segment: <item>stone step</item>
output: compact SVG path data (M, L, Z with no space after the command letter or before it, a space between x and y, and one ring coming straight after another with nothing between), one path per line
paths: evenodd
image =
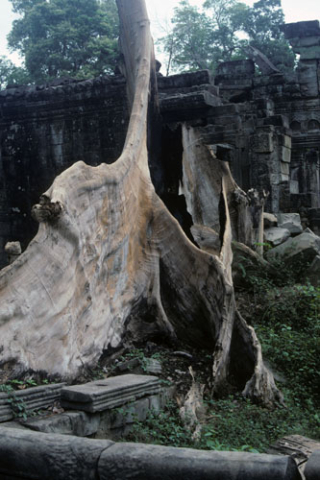
M117 407L145 396L157 394L161 391L161 384L158 378L153 376L128 374L87 383L83 385L68 386L63 388L61 392L61 404L63 408L78 410L93 413Z
M13 391L12 393L0 393L0 422L8 421L12 419L16 416L15 407L18 405L23 405L25 413L31 412L35 410L44 409L53 404L57 400L59 400L62 387L64 387L66 383L55 384L35 387L24 390Z

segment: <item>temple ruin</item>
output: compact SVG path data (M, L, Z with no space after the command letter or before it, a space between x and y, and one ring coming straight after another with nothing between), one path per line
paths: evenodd
M265 209L270 212L299 212L305 225L310 227L318 234L320 230L320 186L319 181L320 129L320 28L318 20L284 25L283 30L299 59L296 71L292 74L282 73L271 68L264 57L221 63L214 78L207 70L164 77L158 73L158 82L161 118L157 118L158 132L158 145L150 141L149 164L153 182L159 195L190 237L192 221L188 213L185 199L179 187L181 180L181 122L197 128L204 143L210 145L219 158L229 162L234 177L240 187L246 191L252 187L270 192ZM24 249L37 231L37 224L30 216L31 208L57 175L79 159L90 165L114 162L122 151L129 118L124 77L120 74L80 82L67 78L58 80L48 85L9 88L0 92L0 267L8 263L3 246L9 241L20 241Z

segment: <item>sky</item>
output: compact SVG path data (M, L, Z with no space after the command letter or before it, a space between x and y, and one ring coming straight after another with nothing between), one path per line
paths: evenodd
M282 6L285 16L286 22L288 23L300 21L320 19L320 0L282 0ZM157 39L167 24L170 24L170 19L172 15L174 7L178 5L179 0L146 0L147 7L151 23L151 29L154 38ZM19 64L20 60L17 53L9 52L6 47L7 45L6 37L11 29L11 23L16 17L11 10L11 4L9 0L0 0L0 55L7 55L14 62ZM190 0L191 4L201 6L204 0ZM250 5L254 4L254 0L241 0Z

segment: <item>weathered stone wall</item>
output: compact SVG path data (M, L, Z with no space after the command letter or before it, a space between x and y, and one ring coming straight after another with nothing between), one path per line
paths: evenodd
M253 62L249 60L223 63L219 67L215 81L225 102L236 103L241 113L241 127L231 144L234 149L231 163L235 177L242 187L263 187L271 192L267 206L270 211L299 211L304 214L307 212L311 226L315 229L319 229L320 185L319 179L320 157L320 29L318 20L285 25L283 29L295 52L300 55L297 71L290 74L277 73L256 75L253 68Z
M39 197L51 184L56 175L80 159L93 166L104 162L111 163L120 155L124 142L128 118L124 78L120 76L98 78L92 81L76 82L68 79L44 86L6 89L0 93L0 267L6 263L3 248L6 241L19 240L24 248L36 232L37 225L30 216L31 207L38 201Z
M201 129L202 140L210 146L218 157L229 162L236 181L245 191L253 187L270 191L266 209L273 212L298 211L309 218L309 226L320 231L320 32L319 21L286 24L283 31L300 58L297 70L290 75L276 72L257 74L253 60L227 62L220 65L216 77L212 78L208 71L203 71L166 77L158 76L159 95L162 118L158 122L158 132L162 138L154 147L154 138L150 140L153 150L150 155L150 170L157 191L187 232L191 225L184 199L180 194L182 169L181 122ZM67 79L48 86L10 89L0 92L0 268L7 262L2 248L7 241L21 240L23 249L35 233L37 226L30 217L31 207L52 182L56 175L80 158L90 165L113 162L121 153L128 119L124 79L121 75L82 82ZM259 58L260 66L266 60Z

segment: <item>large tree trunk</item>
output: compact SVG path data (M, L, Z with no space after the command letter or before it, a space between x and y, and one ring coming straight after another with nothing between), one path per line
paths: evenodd
M226 165L215 158L207 147L201 146L209 185L210 201L195 202L195 192L200 190L199 175L189 175L189 188L185 176L184 187L199 239L204 228L207 234L219 239L216 250L201 249L190 241L156 194L150 178L146 137L150 74L154 66L153 47L144 0L117 0L121 24L121 43L131 109L131 117L123 153L115 164L90 167L79 161L59 176L33 209L33 215L40 223L39 232L24 253L11 265L1 272L0 343L1 378L31 369L59 375L67 379L75 378L84 366L95 364L103 352L111 352L122 344L154 338L177 338L193 345L209 349L213 354L213 382L216 389L232 374L247 395L268 404L280 398L271 375L263 365L260 346L253 331L236 312L231 273L231 241L233 228L228 209L238 190ZM185 171L195 171L195 154L188 146L188 132L184 126ZM202 214L194 210L195 203L202 205ZM214 229L219 223L218 234Z

